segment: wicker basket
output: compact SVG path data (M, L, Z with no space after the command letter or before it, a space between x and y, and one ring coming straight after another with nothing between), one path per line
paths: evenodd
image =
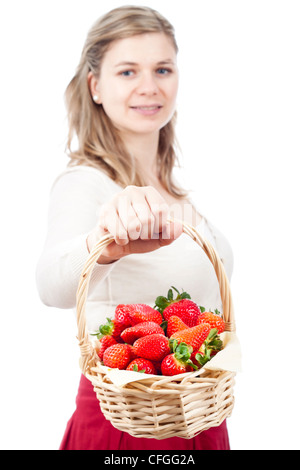
M231 415L234 403L233 391L235 372L223 370L208 370L204 368L197 371L170 377L162 376L150 376L121 387L114 384L110 379L107 373L107 368L103 367L100 362L86 326L85 308L89 283L92 271L102 251L113 239L109 236L105 236L94 247L84 267L80 280L77 293L77 313L78 337L81 354L80 365L82 372L92 383L100 403L101 411L114 427L135 437L146 438L164 439L172 437L179 437L189 439L213 426L219 426L225 419ZM222 263L211 244L204 240L194 228L184 222L183 231L188 235L203 249L214 267L219 284L223 310L223 316L226 326L225 331L235 332L234 316L230 289L228 280Z

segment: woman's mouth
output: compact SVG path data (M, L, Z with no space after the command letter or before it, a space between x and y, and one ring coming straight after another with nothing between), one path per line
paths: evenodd
M140 114L149 116L154 115L158 113L162 107L161 105L152 105L148 106L134 106L130 108L132 109Z

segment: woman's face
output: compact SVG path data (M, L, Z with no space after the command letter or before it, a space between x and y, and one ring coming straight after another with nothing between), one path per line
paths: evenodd
M104 56L99 77L90 76L89 84L92 94L98 96L98 103L102 105L105 111L116 127L121 131L123 138L129 135L151 134L156 135L171 119L175 111L178 86L178 74L176 58L176 52L171 40L163 33L149 33L115 41Z

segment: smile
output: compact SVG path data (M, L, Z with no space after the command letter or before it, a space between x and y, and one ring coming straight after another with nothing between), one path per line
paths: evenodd
M132 107L130 108L134 110L141 114L146 115L153 115L159 112L162 107L161 105L152 105L150 106L138 106Z
M153 106L144 106L132 107L135 109L150 110L154 110L158 108L161 108L161 106L155 105Z

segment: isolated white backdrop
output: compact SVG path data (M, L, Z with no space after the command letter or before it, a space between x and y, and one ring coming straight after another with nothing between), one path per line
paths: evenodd
M228 422L232 449L300 449L298 392L299 382L299 236L299 179L300 69L299 60L300 28L300 2L289 0L225 0L205 1L149 0L131 2L137 5L148 5L161 11L175 26L180 49L179 60L181 83L178 101L178 135L182 147L185 183L196 190L195 196L203 212L230 239L235 255L235 267L232 283L238 333L243 348L243 372L237 377L235 410ZM115 1L78 0L26 1L0 2L1 65L0 109L1 117L1 386L0 449L50 450L58 448L66 423L74 409L79 374L75 319L72 312L45 307L39 300L35 285L35 267L42 248L46 231L48 198L52 181L68 162L64 154L66 126L63 92L75 69L86 34L92 23L105 12L127 2Z

